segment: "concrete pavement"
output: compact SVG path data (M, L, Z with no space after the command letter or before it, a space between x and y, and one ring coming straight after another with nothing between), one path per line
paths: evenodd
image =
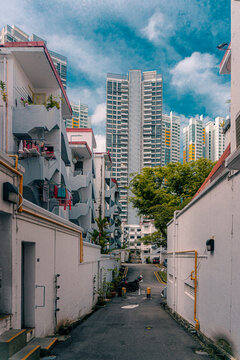
M153 265L139 265L129 265L128 279L133 280L138 274L143 274L144 280L141 286L141 296L136 293L131 293L125 298L116 297L107 305L95 312L85 321L71 332L71 340L66 343L60 343L55 347L54 352L59 360L73 360L77 359L90 360L144 360L148 359L155 360L189 360L206 359L210 357L195 354L194 350L199 347L198 343L160 307L160 293L164 286L160 284L154 276L154 272L157 268ZM145 293L145 289L150 286L152 290L152 299L147 299ZM128 305L138 305L130 309L122 308Z

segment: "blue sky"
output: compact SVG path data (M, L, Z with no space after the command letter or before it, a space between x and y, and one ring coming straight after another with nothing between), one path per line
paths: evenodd
M127 73L128 69L156 70L163 75L163 112L167 114L171 110L182 117L182 126L186 124L188 117L203 114L207 119L227 115L229 110L225 101L230 98L230 77L219 75L219 64L224 53L216 49L217 44L230 41L230 0L103 0L56 0L52 1L40 0L36 1L24 0L20 2L15 0L1 0L0 26L15 24L29 34L34 33L48 40L48 48L68 57L68 95L70 100L81 101L89 105L89 112L92 117L93 127L100 147L104 145L105 123L105 85L107 72L120 73Z

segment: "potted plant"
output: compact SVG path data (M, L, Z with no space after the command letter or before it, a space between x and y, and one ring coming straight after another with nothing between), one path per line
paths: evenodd
M7 102L7 98L6 85L3 81L0 81L0 90L2 97L2 98L5 103Z
M99 294L98 299L98 305L102 305L101 306L105 305L106 301L105 296L105 291L103 289L99 289L97 292L98 296Z
M45 105L45 106L47 110L51 109L55 107L59 110L60 108L60 101L57 100L60 98L56 97L55 98L52 94L48 96L47 101Z

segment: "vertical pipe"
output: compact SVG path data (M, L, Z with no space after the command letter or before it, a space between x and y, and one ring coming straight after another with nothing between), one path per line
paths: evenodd
M6 153L8 153L8 60L6 60L6 88L7 86L6 91L6 96L7 94L6 100L6 104L5 102L6 106Z
M83 244L82 231L80 234L80 263L84 262L83 261Z
M175 210L174 213L174 226L173 243L173 307L174 313L176 310L176 278L176 261L175 252L176 248L177 232L177 224L178 226L177 219L177 215L179 212L179 210Z
M195 326L196 330L199 330L199 321L196 317L197 307L197 252L195 249L195 269L194 286L195 284L194 289L194 296L195 294L194 299L194 319L196 323Z
M3 101L3 121L2 138L2 151L5 152L6 152L6 102ZM5 85L6 83L6 57L4 57L4 74L3 81Z

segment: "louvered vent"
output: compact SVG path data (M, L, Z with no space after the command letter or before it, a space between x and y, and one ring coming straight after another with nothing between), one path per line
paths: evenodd
M240 145L240 115L238 115L238 117L236 119L236 142L238 148Z

